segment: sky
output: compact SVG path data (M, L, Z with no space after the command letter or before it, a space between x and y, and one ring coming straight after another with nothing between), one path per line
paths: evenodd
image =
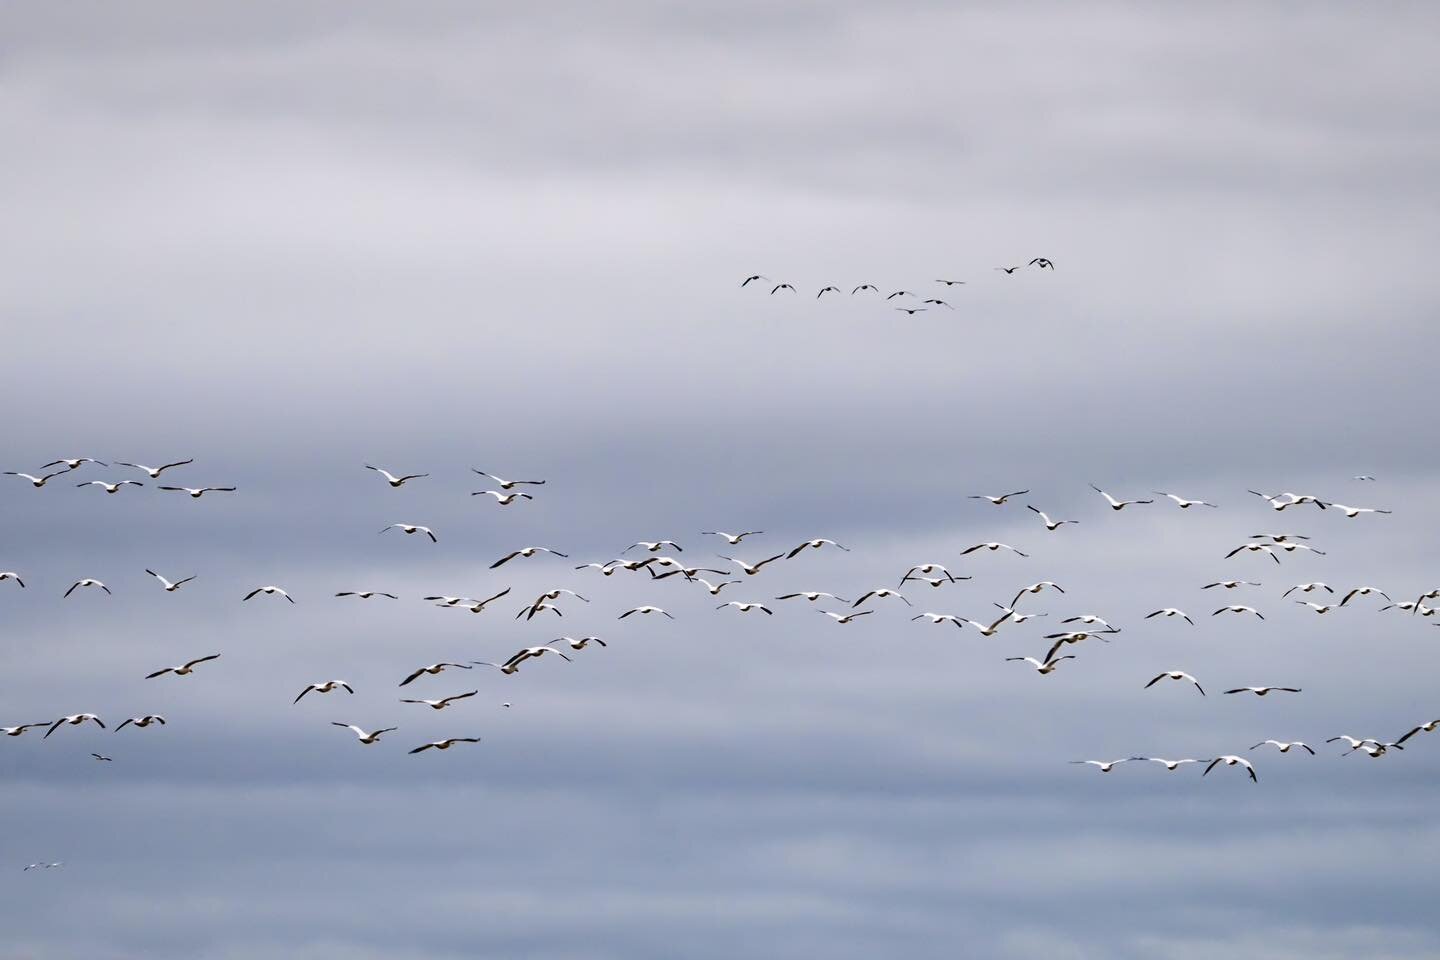
M2 469L29 471L62 456L156 463L195 458L163 480L239 488L191 501L126 468L87 466L40 489L0 476L0 566L26 580L0 583L0 726L93 710L108 724L0 739L0 960L153 960L811 958L1416 958L1440 955L1427 889L1440 848L1430 809L1440 767L1440 734L1374 760L1322 742L1341 733L1389 740L1440 714L1433 681L1440 630L1371 596L1320 617L1282 593L1299 582L1378 586L1400 601L1440 585L1440 460L1427 430L1440 298L1428 260L1440 237L1440 16L1432 6L861 3L446 3L20 3L0 7ZM815 536L843 543L774 563L715 598L681 579L573 569L643 539L674 538L688 563L762 559ZM826 589L850 600L929 561L973 579L905 590L844 627L780 593ZM1122 628L1046 677L1004 657L1043 654L1061 619L1085 612ZM566 633L608 642L504 676L484 666L396 684L431 661L495 660ZM1038 579L1064 587L1021 600L1038 618L992 635L908 619L927 610L982 620ZM1072 760L1248 754L1258 774L1129 762L1106 775ZM1256 533L1304 533L1324 555L1223 555ZM1391 515L1271 508L1246 490L1306 492ZM545 481L530 500L499 508L471 468ZM1089 483L1130 499L1170 491L1219 506L1108 509ZM424 594L486 596L513 591L480 615L432 607ZM948 300L910 318L860 285ZM513 613L552 586L583 594L528 622ZM400 728L368 748L331 722ZM192 677L143 678L155 669L214 652ZM1265 738L1306 740L1319 755L1247 749ZM334 677L356 689L290 702L306 684ZM364 463L431 476L391 490ZM398 700L480 691L440 713ZM1193 672L1209 696L1180 683L1143 684L1169 668ZM1300 695L1223 696L1250 684L1297 685ZM110 496L75 482L125 477L146 482ZM499 567L493 561L526 544L563 550ZM439 542L377 530L394 522L429 524ZM481 736L444 753L405 751L444 736ZM1080 523L1048 534L1025 504ZM733 549L701 530L764 530ZM767 601L774 615L714 608L725 599ZM124 717L154 712L166 726L113 731ZM1144 617L1164 605L1187 609L1197 624ZM1225 603L1252 603L1266 618L1209 613ZM400 600L335 598L344 589L389 590ZM144 569L195 582L167 595ZM1030 554L961 551L994 539ZM297 601L243 595L274 582ZM676 617L617 617L646 602ZM969 496L1026 490L1001 508ZM61 598L83 576L111 586ZM1222 577L1262 586L1201 590Z

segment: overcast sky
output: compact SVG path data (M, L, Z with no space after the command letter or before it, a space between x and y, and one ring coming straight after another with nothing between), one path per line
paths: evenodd
M1322 618L1280 594L1301 581L1380 586L1399 601L1440 585L1440 464L1430 427L1439 299L1430 260L1440 238L1440 16L1431 5L797 3L177 3L9 3L0 8L0 397L6 412L0 469L31 471L56 457L195 462L165 479L240 488L195 501L146 486L107 496L79 480L143 475L91 466L40 489L0 476L0 564L28 584L0 583L0 726L93 710L110 724L0 740L0 960L354 960L776 958L1421 958L1440 954L1428 889L1440 851L1433 813L1440 733L1375 761L1322 742L1341 733L1390 739L1440 714L1434 680L1440 629L1365 597ZM573 570L642 538L674 538L698 566L764 558L812 536L845 543L772 565L716 599L679 579ZM399 679L430 661L497 659L567 632L610 642L506 677L486 667L417 680L416 696L481 693L442 712L397 702ZM929 561L974 579L906 592L845 627L778 593L814 588L852 599ZM1306 740L1320 755L1253 751L1259 784L1237 771L1125 764L1108 775L1066 761L1139 755L1210 758L1268 738ZM1094 612L1124 629L1043 677L1003 657L1042 654L1063 617ZM925 610L987 620L1026 583L1062 584L1021 604L1049 616L981 635L908 619ZM1306 506L1275 513L1246 489L1301 492L1395 512L1352 519ZM1260 532L1306 533L1325 555L1222 556ZM531 501L498 508L470 468L548 480ZM1130 498L1165 489L1221 506L1108 509L1087 483ZM862 283L950 301L911 318L851 287ZM513 614L539 591L563 585L586 596L527 623ZM480 616L426 605L425 593L485 596L513 588ZM193 677L142 680L151 670L213 652ZM330 721L401 728L367 748ZM356 689L290 703L305 684L335 677ZM1179 684L1142 685L1162 669L1190 670L1210 695ZM1298 685L1300 696L1222 696L1248 684ZM396 521L432 525L440 542L375 531ZM390 490L364 463L431 477ZM409 757L423 741L471 734L483 742ZM721 599L769 600L774 616L713 609ZM570 553L488 566L529 543ZM732 550L700 530L765 530ZM1081 523L1048 534L1025 503ZM615 618L637 603L660 603L677 618ZM111 732L122 718L152 711L168 725ZM961 550L988 539L1014 544L1030 557ZM1223 603L1253 603L1267 619L1209 614ZM333 598L363 587L398 593L400 601ZM1000 509L967 495L1031 489ZM1199 588L1225 576L1262 582L1233 592ZM195 582L166 595L143 570ZM298 602L241 596L282 583ZM1198 624L1143 616L1173 604ZM82 576L113 589L60 594Z

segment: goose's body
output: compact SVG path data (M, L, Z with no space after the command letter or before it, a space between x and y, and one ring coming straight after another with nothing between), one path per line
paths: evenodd
M417 533L422 533L434 542L438 542L437 538L432 529L427 526L403 523L393 523L382 529L379 533L383 533L391 529L399 529L409 536Z
M1048 531L1052 532L1066 524L1079 524L1078 520L1054 520L1046 513L1031 505L1027 505L1027 508L1038 515L1041 519Z
M399 686L406 686L423 675L437 675L448 669L472 669L472 666L451 662L439 662L417 669L402 680Z
M435 710L441 710L456 701L476 696L478 690L438 699L401 699L401 703L420 704L428 706Z
M762 603L758 602L729 601L718 606L716 609L723 609L726 607L733 607L743 613L758 610L768 615L774 615L772 611Z
M1316 755L1314 749L1304 742L1298 741L1287 742L1270 739L1268 739L1254 745L1250 749L1255 750L1267 745L1272 745L1276 747L1280 753L1287 753L1294 747L1300 747L1312 755Z
M545 484L546 480L507 480L496 475L492 474L473 468L471 468L474 473L492 480L500 486L502 490L508 491L518 485L541 485Z
M1223 763L1227 766L1241 766L1246 769L1252 781L1258 782L1253 765L1245 758L1232 755L1225 755L1212 759L1202 775L1207 775L1216 766Z
M193 575L174 582L170 581L165 577L147 568L145 572L157 580L165 592L173 593L186 583L196 579Z
M356 734L359 743L369 745L376 743L384 733L392 732L398 729L394 727L390 728L384 728L368 732L358 726L336 722L332 722L333 725L347 729Z
M617 619L624 619L633 614L637 614L648 615L658 613L670 619L675 619L672 615L660 607L652 605L641 605L632 608L621 614Z
M562 553L547 547L528 546L514 551L502 557L490 565L490 569L494 569L517 557L530 558L541 552L548 553L561 558L568 558L568 554Z
M367 464L365 464L365 469L371 470L381 475L392 488L399 488L411 480L428 477L429 473L416 474L397 476L384 469Z
M154 724L165 725L166 721L163 716L151 714L128 718L121 723L115 728L115 733L127 726L133 726L139 728L145 728Z
M134 485L138 487L143 487L143 482L127 479L111 483L98 480L87 481L76 484L77 488L92 485L102 487L107 494L115 494L123 487L129 485Z
M0 571L0 582L8 581L14 581L21 588L25 588L25 583L16 571Z
M1105 491L1092 483L1091 488L1101 495L1107 502L1113 511L1119 511L1130 505L1139 505L1152 504L1154 500L1119 500L1113 497Z
M161 486L157 488L163 491L178 492L182 492L194 499L200 499L204 494L214 492L236 492L237 488L232 486L220 487L211 486L196 488L192 488L180 486Z
M1166 607L1155 611L1145 616L1145 620L1159 616L1172 617L1180 617L1193 626L1194 622L1192 618L1182 610L1172 607Z
M163 472L172 468L192 464L194 458L165 464L158 467L152 467L135 463L120 461L116 461L116 465L130 467L140 470L148 475L150 479L158 479Z
M417 754L432 749L444 751L459 743L476 743L481 742L481 737L454 737L436 741L432 741L410 750L409 755Z
M102 590L107 594L111 594L110 589L102 582L96 579L90 578L85 578L77 581L69 587L63 596L67 597L78 588L88 588L97 587Z
M1033 666L1038 674L1047 675L1054 672L1060 662L1069 659L1076 659L1075 655L1064 655L1053 659L1047 658L1043 663L1032 657L1005 657L1006 662L1025 662Z
M42 739L47 738L63 725L81 725L87 721L91 721L101 728L105 728L103 721L96 715L92 713L83 713L64 716L52 723Z
M172 673L177 676L188 676L194 672L194 668L200 664L218 659L221 654L215 654L193 659L177 666L166 667L146 675L145 679L151 679Z
M1163 679L1188 682L1192 683L1202 696L1206 694L1203 688L1195 677L1186 672L1178 670L1164 671L1158 675L1147 683L1144 687L1147 689Z
M295 602L286 590L276 585L268 585L256 588L248 593L241 601L247 601L259 594L272 595L277 595L281 596L293 604Z

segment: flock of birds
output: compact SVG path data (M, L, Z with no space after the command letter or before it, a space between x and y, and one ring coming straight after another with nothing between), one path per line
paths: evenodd
M714 608L742 615L774 616L776 603L799 603L843 627L876 612L881 603L913 606L906 586L939 588L972 578L938 562L909 565L893 586L877 584L852 600L821 590L790 590L761 598L729 599L721 597L809 551L850 552L850 548L826 536L808 539L788 548L765 550L752 561L734 555L765 531L701 530L701 536L718 539L715 560L688 561L683 546L673 539L636 540L613 558L569 565L578 573L641 575L653 584L672 579L721 601ZM397 688L407 688L425 679L484 666L508 677L535 660L570 661L576 652L609 645L600 636L561 636L545 644L524 646L504 660L443 660L415 667L398 680ZM1323 616L1368 598L1415 617L1434 618L1440 588L1427 589L1413 599L1397 600L1376 585L1358 585L1340 592L1325 582L1313 581L1290 585L1280 596ZM1077 656L1086 641L1107 642L1122 629L1098 614L1082 613L1059 619L1060 630L1043 635L1048 644L1042 656L1006 656L1046 677ZM997 614L979 619L932 611L916 612L909 620L973 631L985 637L1050 613L1020 608L1036 595L1066 592L1058 582L1042 580L1020 587L1007 604L995 603ZM1260 553L1277 565L1290 553L1325 555L1304 533L1255 533L1224 555L1226 559ZM1106 773L1127 762L1153 762L1173 771L1190 764L1202 765L1206 775L1218 766L1239 767L1259 782L1252 760L1240 752L1209 757L1169 758L1132 756L1111 760L1073 760ZM1349 506L1311 494L1251 492L1275 513L1304 509L1355 518L1390 513L1382 509ZM1342 734L1326 739L1375 758L1403 749L1413 737L1440 728L1440 718L1416 724L1393 739ZM513 618L563 617L573 603L591 603L575 589L556 585L522 604ZM476 469L472 471L494 486L471 494L491 496L501 508L532 498L547 481L510 479ZM96 712L79 712L48 720L0 726L0 735L13 738L41 728L46 740L66 726L111 729ZM1108 509L1117 512L1167 501L1176 509L1219 509L1215 503L1158 490L1151 498L1120 499L1092 484ZM221 653L206 653L144 674L144 679L189 678L220 668ZM481 598L428 594L422 599L440 607L480 614L512 593L509 585ZM104 463L87 457L49 463L37 474L7 471L38 489L61 476ZM537 558L569 560L569 553L540 544L507 551L488 566L493 570ZM292 705L338 693L353 696L357 690L342 678L310 682L293 697ZM476 689L440 696L398 698L400 703L442 711L454 709L479 695ZM1202 680L1178 667L1136 681L1140 690L1177 682L1207 696ZM1229 686L1222 694L1259 697L1302 694L1299 685L1275 684ZM399 726L367 727L340 721L329 722L352 733L360 745L374 745ZM458 735L417 743L408 753L444 752L462 744L480 743L480 736ZM1247 748L1250 753L1271 748L1283 754L1317 752L1308 742L1267 738ZM265 597L297 602L283 586L267 583L236 594L241 603ZM365 468L394 490L429 477L427 473L396 474L366 463ZM957 551L957 557L1006 551L1023 558L1031 555L1003 542L983 541ZM146 713L122 719L112 731L166 726L165 715ZM1029 502L1024 504L1050 536L1079 520L1054 518ZM1208 615L1265 618L1260 609L1248 603L1223 603ZM676 619L664 606L647 603L623 609L616 619L651 616ZM165 593L175 593L196 579L196 574L172 579L147 567L145 571ZM399 600L396 592L343 589L332 596L362 601ZM1226 592L1262 588L1260 581L1218 578L1202 588ZM382 527L381 534L394 530L440 542L435 530L423 525L400 522ZM1031 491L971 495L996 508L1008 508ZM153 467L117 461L154 479L194 461L184 460ZM1196 620L1183 609L1166 605L1146 614L1144 619L1175 618L1194 625ZM67 586L62 598L83 590L113 591L99 579L84 577ZM235 492L235 487L160 486L198 498L206 492ZM97 485L112 493L139 480L84 480L75 486ZM20 570L0 571L0 584L29 587ZM95 761L114 762L112 757L92 752ZM60 865L38 862L26 870ZM1373 476L1361 475L1356 482L1373 482Z
M882 297L884 303L891 304L896 311L905 313L910 316L938 307L953 310L954 306L944 299L937 297L923 297L916 292L903 289L885 293L876 285L867 282L855 285L850 289L849 296ZM773 296L783 292L798 296L797 288L789 282L775 282L765 275L753 274L743 279L739 286L744 289L754 282L758 285L772 284L769 294ZM1046 257L1034 257L1025 266L1041 270L1055 270L1054 263ZM846 296L844 290L838 286L827 284L818 289L815 299L824 299L827 294L834 294L838 297ZM956 279L938 279L934 281L948 289L966 285L969 281ZM996 266L994 270L1009 276L1022 269L1022 265Z

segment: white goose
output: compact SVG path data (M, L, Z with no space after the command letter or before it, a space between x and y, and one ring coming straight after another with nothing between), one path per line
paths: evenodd
M1010 605L1013 607L1025 594L1037 594L1047 588L1052 589L1064 595L1065 591L1059 585L1052 581L1047 580L1034 583L1020 589L1015 596Z
M1044 512L1033 506L1027 504L1027 508L1038 515L1042 520L1047 530L1052 532L1058 529L1065 524L1079 524L1078 520L1054 520Z
M905 602L907 606L912 606L909 600L902 595L898 590L893 590L889 588L879 587L868 591L853 603L851 607L858 607L869 599L878 599L897 598Z
M1047 658L1043 663L1032 657L1006 657L1005 662L1025 662L1033 666L1038 674L1047 675L1054 672L1061 661L1077 658L1073 655L1064 655L1053 659Z
M1103 618L1097 615L1089 614L1084 614L1063 619L1061 623L1073 623L1078 622L1087 625L1101 624L1107 631L1114 632L1121 632Z
M418 669L407 676L399 685L403 687L409 684L423 675L437 675L450 668L459 669L472 669L472 666L451 662L438 662Z
M1148 682L1144 688L1147 689L1163 679L1188 682L1192 683L1203 697L1206 694L1196 678L1186 672L1179 670L1169 670L1161 673Z
M332 722L333 725L345 728L356 734L359 744L370 745L376 743L384 733L396 731L399 727L384 728L368 732L358 726L336 722Z
M494 569L517 557L530 558L541 552L547 553L562 558L568 558L568 555L547 547L539 546L527 546L514 551L502 557L490 565L490 569Z
M1128 757L1110 761L1090 760L1080 760L1068 761L1072 764L1093 765L1102 773L1108 773L1119 764L1137 759L1133 757Z
M963 624L960 618L950 614L942 614L930 612L926 612L911 618L912 622L917 620L926 619L932 624L950 623L963 630Z
M1262 620L1266 618L1254 608L1248 605L1230 604L1213 611L1212 616L1218 615L1222 613L1230 613L1241 614L1248 613L1253 615Z
M1272 739L1268 739L1254 745L1250 749L1255 750L1267 745L1272 745L1276 747L1280 753L1287 753L1294 747L1299 747L1305 750L1313 756L1316 751L1306 743L1299 741L1285 742Z
M1251 693L1263 697L1273 691L1293 693L1297 694L1303 691L1299 688L1282 687L1270 686L1248 686L1224 691L1225 694L1232 694Z
M1371 594L1376 594L1393 603L1393 600L1382 590L1377 587L1369 586L1361 586L1352 589L1346 593L1340 602L1340 606L1345 606L1351 600L1358 596L1367 596Z
M92 485L99 486L103 488L107 494L115 494L123 487L129 485L134 485L142 488L144 484L139 481L131 480L126 479L113 483L97 480L88 481L76 484L76 488Z
M848 624L860 616L869 615L875 611L868 610L844 614L831 611L823 611L817 611L829 617L841 625Z
M30 482L33 487L38 489L44 487L49 480L69 472L65 470L37 476L22 472L12 471L4 471L4 475L16 476L24 479Z
M69 471L73 471L77 469L82 465L86 463L91 463L100 466L109 466L108 463L91 458L85 457L79 458L71 458L56 460L41 466L40 469L43 470L58 466L63 466Z
M476 743L481 742L481 737L454 737L430 742L407 751L412 755L420 753L430 749L434 749L444 751L458 743Z
M187 676L193 673L196 666L202 663L212 661L221 657L219 653L194 659L177 666L166 667L146 675L145 679L151 679L172 673L177 676Z
M1193 506L1203 506L1217 508L1216 504L1207 501L1195 499L1195 500L1184 498L1172 493L1168 493L1161 491L1154 491L1159 495L1169 498L1181 509L1187 509Z
M1206 775L1217 765L1223 763L1227 766L1241 766L1246 769L1252 781L1258 782L1253 765L1245 758L1232 755L1223 755L1210 761L1202 776Z
M518 499L533 500L534 498L531 494L518 491L504 492L491 490L473 491L470 496L488 495L494 497L498 506L508 506L512 504Z
M52 723L42 739L47 738L62 725L80 725L87 721L92 721L103 730L106 726L99 717L92 713L81 713L73 715L64 716Z
M211 486L196 488L192 488L181 486L160 486L156 489L163 491L178 492L182 492L194 499L200 499L205 493L216 492L236 492L237 488L232 486L220 487Z
M720 555L721 557L739 566L744 574L748 576L752 576L756 574L766 565L783 558L785 554L776 554L752 565L742 560L726 555Z
M501 668L517 668L529 659L537 659L547 654L553 654L570 663L571 658L558 649L548 645L540 645L523 648L505 661Z
M358 598L367 600L376 597L385 597L391 599L399 599L396 595L386 592L381 591L365 590L357 591L347 590L338 592L334 596L338 598L354 596Z
M166 721L164 717L160 715L143 715L140 716L128 718L121 723L116 727L114 732L118 732L128 726L133 726L139 728L146 728L153 724L166 725Z
M401 703L420 704L428 706L435 710L440 710L456 701L476 696L478 690L438 699L400 699Z
M1172 607L1166 607L1155 611L1145 616L1145 620L1159 616L1172 617L1178 616L1182 618L1193 626L1194 622L1192 618L1182 610Z
M156 467L152 467L135 463L120 461L116 461L116 465L121 466L126 466L138 469L145 473L152 479L158 479L163 472L172 468L187 465L194 462L193 458L187 460L169 463Z
M330 680L317 683L312 683L306 686L294 700L291 705L296 704L304 697L311 692L321 694L329 693L339 689L344 689L348 694L354 695L354 689L346 682L342 680Z
M996 496L986 495L970 495L969 499L982 499L987 501L994 505L999 506L1005 504L1010 498L1026 494L1031 491L1027 489L1011 492Z
M10 726L0 727L0 735L12 737L17 737L23 735L28 729L44 727L50 726L50 722L22 724L14 726Z
M1129 505L1137 505L1152 504L1154 500L1118 500L1091 482L1090 487L1101 495L1107 502L1113 510L1118 511Z
M259 594L272 595L280 595L293 604L295 602L285 589L275 585L265 585L267 586L258 587L248 593L241 601L247 601Z
M1002 549L1011 551L1022 557L1028 557L1029 555L1008 544L997 542L984 542L972 546L962 551L961 555L967 555L976 551L983 549L993 552Z
M1130 759L1155 762L1165 766L1168 771L1173 772L1183 765L1193 763L1200 763L1205 761L1192 758L1185 758L1172 760L1158 757L1136 757Z
M1388 515L1393 512L1390 510L1348 506L1331 501L1330 506L1343 512L1347 518L1355 518L1362 514L1375 514Z
M1340 605L1335 603L1327 604L1323 604L1307 601L1300 601L1298 600L1294 602L1308 607L1318 614L1325 614L1337 608Z
M1303 593L1310 593L1318 589L1331 594L1335 592L1333 588L1322 582L1310 582L1295 585L1289 588L1282 594L1282 598L1287 597L1292 593L1298 590Z
M196 579L195 575L190 576L174 582L170 581L163 576L147 568L145 572L157 580L160 584L165 592L175 592L184 584Z
M1235 548L1225 555L1227 559L1235 556L1243 551L1252 552L1260 552L1268 554L1277 564L1281 562L1275 551L1274 547L1281 544L1277 543L1273 544L1267 544L1256 542L1246 542Z
M739 544L745 537L764 534L764 531L747 531L736 534L732 534L724 531L702 531L702 535L713 535L723 537L727 542L731 546Z
M398 488L402 486L410 480L428 477L428 473L397 476L384 469L367 464L364 467L381 475L392 488Z
M72 592L78 588L83 588L98 587L107 594L111 594L110 589L102 582L96 579L90 578L85 578L75 582L64 594L63 597L68 597Z
M1396 741L1396 745L1402 744L1407 740L1419 733L1424 732L1434 732L1440 725L1440 719L1436 719L1419 725L1413 728L1402 736Z
M572 649L577 651L585 649L588 644L594 643L601 647L605 647L609 645L602 639L595 636L586 636L578 638L563 636L551 641L557 643L562 642L567 643Z
M427 526L403 523L393 523L378 532L382 534L391 529L399 529L408 535L412 535L416 533L422 533L430 538L434 542L438 542L437 538L432 529Z
M729 601L718 606L716 609L723 609L726 607L734 607L740 612L745 613L754 610L758 610L768 615L774 615L772 611L762 603L756 602Z
M18 584L21 589L25 587L23 580L15 571L0 571L0 583L11 579Z
M706 579L701 577L693 577L691 581L699 584L712 596L718 596L725 586L732 585L739 585L742 581L734 580L725 580L718 583L712 583Z
M1243 580L1223 580L1210 583L1203 586L1202 589L1209 589L1217 587L1221 587L1227 589L1234 589L1243 585L1260 587L1262 583Z
M828 592L820 591L801 591L778 596L776 600L785 600L797 598L803 598L808 601L813 603L822 598L833 600L840 603L849 603L851 602ZM740 581L733 581L737 583Z
M496 475L473 468L471 468L473 473L489 478L498 484L502 490L509 490L518 485L542 485L547 481L541 480L507 480Z
M633 614L648 615L658 613L672 620L677 619L662 608L652 605L641 605L632 608L621 614L617 619L624 619Z
M949 571L945 565L936 563L925 563L912 566L902 578L901 584L915 577L916 574L925 574L940 573L949 582L956 582L957 578ZM967 576L959 579L969 579Z
M683 548L679 544L672 540L660 540L658 541L638 541L623 550L622 554L638 547L642 547L647 551L653 553L657 553L663 548L668 547L672 548L678 552L683 552Z

